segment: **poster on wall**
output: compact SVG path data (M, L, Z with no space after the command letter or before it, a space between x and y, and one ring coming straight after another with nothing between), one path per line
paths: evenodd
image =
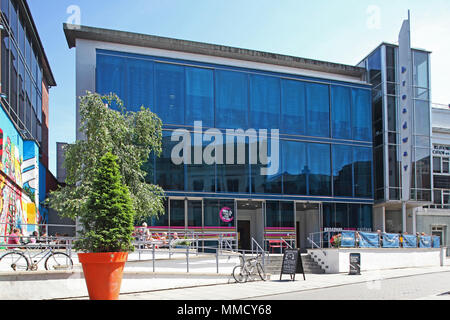
M234 215L232 209L228 207L224 207L220 210L219 214L221 221L226 222L224 223L229 223L233 221L234 219Z

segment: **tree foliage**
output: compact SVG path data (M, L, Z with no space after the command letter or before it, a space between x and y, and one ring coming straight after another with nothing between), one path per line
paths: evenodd
M163 204L164 192L159 186L148 183L145 180L147 173L143 170L143 166L148 163L148 159L151 152L158 156L161 154L162 122L156 115L149 110L142 107L139 112L127 112L121 100L114 94L104 96L94 93L88 93L80 98L80 132L84 137L65 147L66 186L50 193L48 200L49 206L58 211L62 216L74 219L85 214L87 201L92 192L94 175L100 158L108 152L116 156L122 183L128 187L136 220L165 213Z
M99 161L98 165L94 170L94 174L92 186L86 205L86 209L80 217L80 222L83 228L80 232L80 239L75 242L74 249L90 252L126 252L135 250L132 244L132 235L134 228L134 211L127 186L123 184L117 163L117 157L108 152Z

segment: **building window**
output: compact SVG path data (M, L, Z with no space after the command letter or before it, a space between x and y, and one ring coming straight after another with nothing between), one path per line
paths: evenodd
M306 106L308 118L307 125L307 135L311 136L324 137L330 137L330 115L329 92L329 86L327 85L312 83L306 83L306 99L307 103Z
M351 102L352 98L351 89L346 87L338 86L331 86L332 106L332 130L333 138L344 139L352 139L351 111Z
M280 82L279 78L255 75L250 75L250 127L257 129L280 129Z
M216 80L216 119L215 128L229 128L231 129L248 128L248 75L244 73L218 70L215 72Z
M171 199L170 202L170 227L184 227L185 225L185 201L183 200L175 200Z
M164 124L184 125L185 121L185 73L184 66L160 63L155 63L156 107L158 115Z
M283 185L284 194L301 195L307 195L307 174L309 170L307 164L307 144L303 142L284 140L282 140L282 163Z
M200 68L186 67L186 125L193 126L195 121L202 121L202 125L205 127L214 127L214 79L213 70Z
M282 86L281 101L282 101L281 108L281 126L280 131L283 133L301 135L306 135L306 100L305 85L302 81L286 80L281 81Z
M338 145L332 145L333 165L333 174L334 196L353 196L353 187L352 189L353 181L353 150L352 146Z

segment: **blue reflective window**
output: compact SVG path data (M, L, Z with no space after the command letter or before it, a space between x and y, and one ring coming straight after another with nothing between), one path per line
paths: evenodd
M217 192L226 192L249 193L249 177L250 173L249 164L249 145L247 140L245 143L237 143L236 138L234 138L234 143L228 143L224 140L223 153L223 164L216 164L217 172ZM242 159L238 160L238 149L240 154L243 150L244 154L241 155Z
M216 117L215 128L226 128L235 129L248 127L248 75L244 73L218 70L215 72L216 78Z
M211 227L233 227L236 220L235 218L230 222L224 222L220 217L220 213L221 209L225 207L230 208L233 212L235 208L234 204L234 200L222 199L204 199L204 226L206 227L210 226Z
M306 99L305 86L303 82L283 79L281 80L282 86L281 91L282 89L281 122L280 132L290 134L306 135Z
M189 228L191 226L196 227L201 227L202 225L202 209L203 205L201 200L188 200L188 215L187 217L188 219L187 224Z
M330 118L329 111L330 113L329 100L329 86L327 85L312 83L306 83L305 86L306 86L307 108L306 108L308 117L307 122L307 135L313 136L324 137L330 137Z
M353 120L352 118L353 138L354 140L365 141L372 141L372 119L371 94L370 90L358 89L353 88L352 91Z
M283 186L283 190L284 194L303 195L307 195L307 174L309 170L307 164L307 160L306 143L294 141L282 140L282 164Z
M183 227L185 226L185 201L183 200L177 200L171 199L170 202L170 227L174 226Z
M330 145L324 144L308 143L308 169L306 174L309 176L309 195L320 195L324 196L331 195L331 164Z
M271 143L270 139L266 139L267 146L266 150L261 149L261 136L257 143L253 144L256 150L258 151L257 158L252 160L252 155L250 152L251 168L251 193L273 193L277 194L282 192L282 179L280 174L281 170L280 157L280 149L278 154L274 153L271 148ZM262 163L267 154L267 164Z
M351 113L351 101L352 97L350 88L339 86L331 86L332 102L332 133L333 138L344 139L352 139Z
M119 98L123 100L126 106L128 100L126 86L125 87L126 71L126 58L119 57L115 56L101 54L97 55L96 78L96 92L102 95L105 95L111 93L115 93Z
M213 142L209 141L203 141L201 145L195 143L197 142L193 138L191 141L192 146L191 149L191 164L186 164L187 187L187 191L202 192L215 192L215 164L206 164L202 159L202 162L198 164L195 164L195 150L204 150L206 146Z
M280 82L279 78L255 75L251 75L250 78L250 127L257 129L280 129Z
M422 135L429 136L430 134L430 105L428 101L415 100L414 103L414 133L418 135Z
M177 165L172 162L171 155L172 149L175 145L179 143L178 141L171 141L171 131L163 131L162 146L162 152L160 157L156 157L156 168L155 172L156 178L156 183L160 186L165 190L184 191L184 164ZM183 154L179 155L183 157Z
M372 149L363 147L354 147L353 155L354 169L354 191L355 197L361 197L372 198Z
M347 196L351 197L353 194L352 186L353 166L352 167L353 150L352 146L340 145L332 145L333 165L333 176L334 196Z
M157 110L153 104L154 100L153 93L154 95L153 62L145 60L133 59L126 59L127 75L123 81L126 81L126 88L127 92L125 98L124 103L127 108L127 111L139 111L142 106L149 108L154 112Z
M214 78L213 71L209 69L186 67L186 125L194 125L194 121L202 121L204 127L214 127Z
M335 226L335 222L334 205L333 203L324 203L323 206L323 227L326 228L330 228ZM328 241L328 237L327 239L324 239L324 241Z
M335 226L333 227L340 228L348 228L349 226L348 204L336 203L335 206Z
M295 227L294 218L294 202L276 201L266 201L266 227L278 228L287 227L291 227L291 228Z
M349 215L349 226L350 228L365 229L372 229L372 205L350 204L349 207L350 210Z
M164 124L175 124L182 125L184 124L185 104L185 76L184 67L178 65L159 63L155 63L156 99L157 113Z

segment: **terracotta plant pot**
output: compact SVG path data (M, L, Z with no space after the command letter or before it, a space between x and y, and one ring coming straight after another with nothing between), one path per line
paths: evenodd
M89 294L90 300L118 300L119 296L124 266L128 256L128 252L112 252L108 253L78 253L79 260L82 265L85 279Z

